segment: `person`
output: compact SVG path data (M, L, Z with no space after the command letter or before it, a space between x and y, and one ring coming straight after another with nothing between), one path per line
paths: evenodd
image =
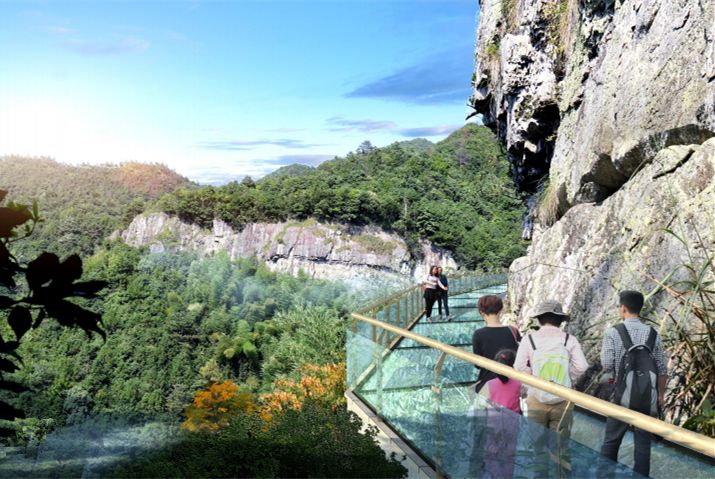
M514 369L569 387L587 370L588 365L580 344L576 338L560 329L560 325L569 318L558 301L548 300L537 305L533 315L541 325L539 330L526 336L519 346L514 365ZM528 387L526 401L527 417L532 425L534 452L534 466L540 475L548 475L550 457L557 457L559 467L570 468L568 451L560 451L564 439L569 439L573 418L573 407L565 400L536 388ZM544 454L544 446L549 446L555 454Z
M480 392L480 394L488 398L493 402L511 410L518 414L522 414L520 403L521 382L501 375L497 375L492 379L488 380ZM493 359L502 364L512 367L515 361L516 351L512 349L503 349L498 352Z
M475 477L508 478L513 477L516 460L516 450L521 412L520 403L520 396L521 382L499 375L486 383L480 392L482 396L489 398L491 402L501 406L496 408L488 405L484 413L485 419L482 423L486 433L484 452L474 451L484 457L483 474L475 474ZM511 349L505 349L498 352L493 359L508 366L513 366L516 352Z
M443 273L442 267L438 267L438 275L439 279L438 286L438 311L441 318L442 314L442 306L444 305L445 316L447 321L451 320L449 309L448 300L448 278Z
M490 359L494 358L499 351L506 349L516 350L521 339L519 332L514 326L507 326L500 323L500 316L503 310L503 301L498 295L485 295L478 300L478 309L485 322L485 326L477 329L473 334L472 343L474 354L486 357ZM497 377L494 373L486 369L480 369L475 389L478 394L486 382Z
M438 298L438 290L437 290L439 281L438 266L431 266L428 274L423 286L425 303L425 316L428 321L432 321L432 317L431 317L434 304Z
M651 416L658 415L658 408L663 408L665 391L667 380L667 362L660 335L655 329L643 323L639 318L644 302L644 297L640 292L627 290L620 292L618 310L623 322L605 332L602 343L601 358L604 373L611 374L616 383L615 396L612 401ZM651 370L657 370L657 385L654 380L653 387L657 388L657 405L655 397L646 399L646 405L638 405L636 399L630 404L625 404L619 396L619 386L632 381L626 378L628 366L625 359L632 354L631 346L635 349L644 344L647 349L646 362L650 362ZM616 462L621 442L629 425L608 416L601 453L605 457ZM651 433L635 428L634 433L634 470L647 478L650 470L650 453ZM646 394L653 392L646 389Z

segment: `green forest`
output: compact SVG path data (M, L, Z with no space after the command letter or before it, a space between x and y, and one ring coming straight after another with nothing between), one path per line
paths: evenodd
M400 233L416 253L418 239L428 239L438 246L452 251L457 261L469 268L504 267L524 253L519 226L525 211L510 178L508 162L494 134L483 126L467 125L435 145L424 140L396 143L383 148L374 148L367 143L345 157L324 162L315 169L287 168L256 182L249 178L219 187L181 188L162 197L158 205L164 211L203 226L209 226L215 217L237 226L253 222L313 218L321 221L354 224L375 224Z
M8 190L7 200L28 204L36 199L38 221L27 238L8 236L4 243L21 266L46 251L57 256L63 267L81 256L81 284L106 286L96 299L93 293L72 301L101 320L101 336L47 320L25 331L16 353L23 363L10 378L24 389L3 391L0 398L24 413L25 418L0 423L13 434L5 440L19 447L39 445L55 431L91 423L99 418L163 421L180 428L166 447L103 472L115 476L185 476L224 477L247 475L294 477L326 475L400 477L405 471L394 459L385 458L373 439L374 432L360 433L360 422L344 409L346 314L360 305L359 295L339 283L275 273L253 258L230 259L225 253L203 258L189 253L150 253L107 238L128 224L136 214L160 209L206 227L216 217L238 226L248 222L314 218L321 221L377 225L402 233L411 245L424 238L452 251L463 264L474 267L505 265L523 252L517 234L523 208L508 178L508 166L494 136L482 127L467 126L436 145L421 139L375 149L366 142L355 152L316 167L286 167L256 182L249 178L220 187L200 187L161 165L67 166L48 159L0 158L0 188ZM18 332L10 310L3 307L2 337L6 340ZM7 298L21 298L25 285L0 287ZM216 457L233 457L234 468L217 469ZM314 457L308 468L295 457ZM333 439L315 445L316 435ZM305 389L306 384L317 385L320 392Z

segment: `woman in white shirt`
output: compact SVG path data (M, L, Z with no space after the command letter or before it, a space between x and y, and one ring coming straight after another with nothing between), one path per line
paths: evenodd
M438 298L439 292L439 281L438 266L431 266L423 286L424 290L425 308L425 316L428 321L432 321L431 315L433 307Z

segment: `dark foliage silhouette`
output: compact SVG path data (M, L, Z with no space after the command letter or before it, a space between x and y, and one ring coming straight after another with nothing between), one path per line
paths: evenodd
M62 261L53 253L44 252L25 266L9 251L12 244L30 236L41 219L36 201L31 205L9 202L0 208L0 313L12 332L14 338L10 341L8 327L3 327L0 337L0 392L5 400L12 393L20 393L26 390L23 385L9 379L10 375L19 369L23 360L17 351L23 337L29 330L38 328L46 318L52 318L65 327L80 327L89 335L95 332L105 337L101 322L101 315L70 300L80 298L90 299L97 297L97 293L108 285L103 281L78 281L82 275L82 261L78 255L72 255ZM24 417L23 411L13 406L4 400L0 400L0 419L12 421ZM5 199L8 191L0 190L0 205ZM2 429L0 435L13 434L12 430Z

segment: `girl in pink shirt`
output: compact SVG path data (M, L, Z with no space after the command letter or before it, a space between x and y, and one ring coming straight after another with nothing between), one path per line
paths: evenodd
M520 397L521 382L502 376L498 376L487 382L481 392L488 389L489 399L494 402L510 410L488 408L486 425L487 437L484 458L485 477L509 479L513 477L519 426L521 410L519 401ZM494 360L508 366L513 366L516 354L513 350L505 349L498 352Z
M521 382L500 375L487 382L490 400L507 408L521 415L520 400ZM496 361L511 367L513 366L516 356L515 351L509 349L505 349L498 352L494 359Z

